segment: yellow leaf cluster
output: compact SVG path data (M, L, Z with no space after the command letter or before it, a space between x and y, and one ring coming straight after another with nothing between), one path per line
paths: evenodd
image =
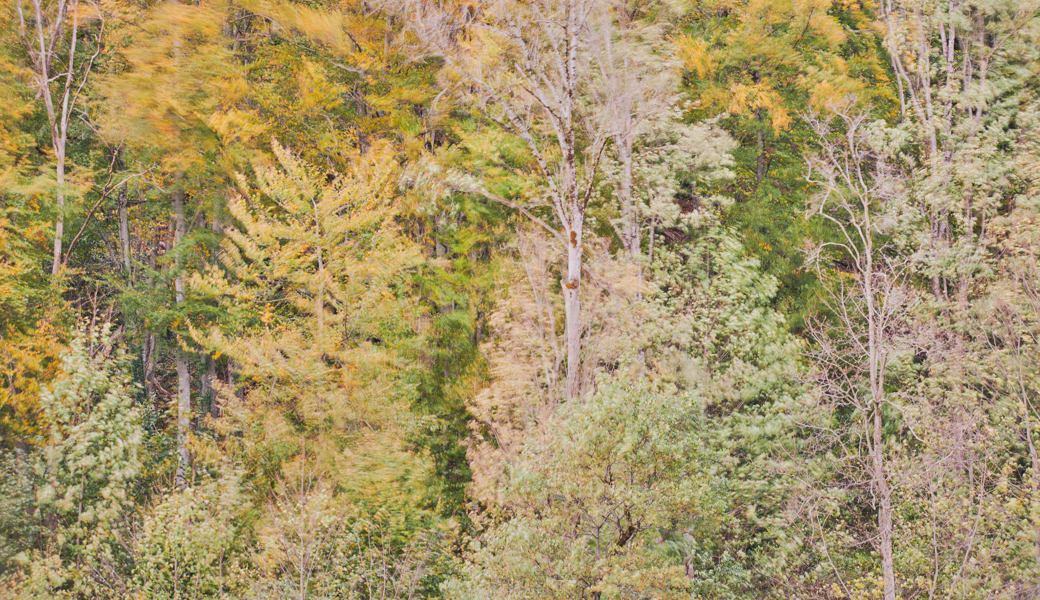
M678 56L682 62L683 67L692 72L699 78L706 78L713 72L713 61L709 49L709 44L707 40L695 38L686 34L678 34L672 38Z
M755 84L736 83L730 88L731 96L726 110L733 114L745 114L758 110L768 111L773 129L777 131L785 129L790 125L792 118L786 107L783 99L777 91L765 81Z

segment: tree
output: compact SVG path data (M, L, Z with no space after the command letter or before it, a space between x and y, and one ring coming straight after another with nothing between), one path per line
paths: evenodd
M721 182L732 178L734 141L714 123L684 123L677 108L667 112L647 118L625 143L626 150L620 153L617 144L610 146L603 165L604 181L609 184L603 192L606 207L619 209L620 218L611 220L629 260L637 264L647 261L652 263L661 245L660 232L681 230L691 227L699 230L705 226L704 215L731 206L732 199L709 192ZM646 250L641 247L645 230Z
M808 235L819 235L811 223L801 218L801 209L813 191L804 184L805 157L810 154L815 135L799 115L824 110L829 102L855 93L864 107L876 108L879 115L885 113L895 99L873 27L874 19L870 5L826 0L710 0L687 3L673 40L683 68L683 91L690 103L690 116L696 119L718 117L717 124L736 140L734 178L721 184L720 192L735 199L726 223L739 229L749 250L758 254L767 270L782 281L780 301L793 326L799 326L813 299L813 274L803 269L800 242Z
M189 599L194 600L213 598L222 600L239 597L248 589L249 579L245 555L247 550L242 523L242 512L245 505L237 477L226 476L172 492L143 513L140 526L133 540L132 551L135 563L130 584L130 594L157 600Z
M932 291L936 298L956 297L963 307L973 283L985 260L985 223L999 212L1016 176L1013 161L1002 160L1008 149L1001 143L1012 132L1014 114L1034 99L1025 82L1038 59L1033 41L1040 7L1034 2L997 2L941 2L925 7L890 0L881 5L885 28L884 42L895 74L901 113L912 139L919 147L920 181L914 185L919 190L921 210L928 218L930 238L925 267L930 271Z
M219 216L224 186L230 178L229 160L220 125L227 121L240 94L236 91L240 76L223 33L222 21L229 7L220 1L192 4L161 2L150 10L137 28L119 30L118 55L126 67L107 76L102 84L106 110L99 130L105 138L126 147L145 164L142 170L157 172L148 179L158 188L168 229L152 226L170 236L166 275L172 280L172 310L164 305L170 290L166 287L159 303L154 299L149 321L164 321L175 334L176 397L173 421L176 434L177 462L174 479L176 487L185 487L191 474L189 439L192 421L192 404L190 362L193 349L187 345L189 337L183 326L190 316L185 293L185 276L192 250L199 243L190 236L192 208ZM155 343L152 330L145 333L145 353L154 362Z
M587 598L601 586L603 599L640 585L658 595L700 593L725 597L782 590L780 571L799 560L789 550L783 532L792 525L786 514L791 481L780 475L793 446L790 433L798 411L798 344L785 333L782 317L769 307L776 284L718 222L717 210L706 204L682 224L689 241L661 244L645 279L636 274L626 255L615 259L600 250L587 263L595 278L588 284L590 329L587 346L595 380L582 383L591 392L578 403L552 403L555 363L563 354L551 333L553 295L547 284L553 242L535 230L517 240L519 263L502 277L511 284L489 320L492 335L485 347L492 381L468 405L473 421L468 457L474 475L469 494L475 503L470 517L481 530L464 574L449 592L459 597L572 597L584 589ZM632 499L631 514L635 522L652 511L662 522L616 548L608 540L627 530L611 520L596 530L598 510L624 515L622 499ZM653 446L658 434L697 454L680 465L653 462L654 450L627 446L629 436ZM655 481L624 476L624 467L644 459L654 465ZM674 477L687 481L697 492L662 491ZM685 498L697 506L677 506ZM601 534L599 547L589 541Z
M277 164L257 164L255 185L242 176L239 194L229 200L228 209L234 220L226 228L218 264L190 279L191 294L214 301L224 315L209 328L195 330L195 340L210 351L234 362L236 386L219 389L222 419L215 424L229 452L247 466L248 479L261 493L265 517L258 528L262 540L263 594L290 593L298 597L313 593L373 594L379 597L411 598L443 577L441 535L421 486L429 474L428 456L414 452L406 441L417 420L411 412L416 375L415 350L425 330L410 286L422 260L418 247L399 232L398 169L388 144L374 144L365 152L356 152L350 171L338 175L312 166L275 142L271 143Z
M384 510L369 514L366 508L355 504L346 495L336 494L327 475L304 453L285 464L282 476L266 506L267 516L257 530L260 546L256 562L264 574L264 581L253 589L259 598L296 598L302 600L313 597L377 598L388 600L409 600L428 597L453 562L445 546L451 537L448 528L417 528Z
M741 243L737 232L719 224L720 216L704 208L696 225L689 228L690 242L663 244L654 255L652 296L655 317L644 322L642 328L649 331L645 355L656 380L673 382L699 399L703 407L702 426L690 433L712 458L711 465L695 477L712 481L708 509L681 517L683 535L670 538L666 548L680 558L696 594L714 598L775 597L784 599L796 594L800 573L817 565L797 545L798 520L789 508L800 486L792 465L807 451L797 434L797 423L805 421L809 389L802 383L804 342L789 332L784 315L772 307L780 284Z
M142 421L133 401L133 386L128 375L126 354L114 345L110 325L81 325L62 360L60 373L51 389L41 395L42 416L49 424L49 439L34 459L35 508L48 531L45 551L34 556L25 593L49 597L85 598L122 590L127 559L123 542L133 505L133 489L142 470Z
M907 234L912 233L901 211L906 211L906 180L898 169L899 136L879 122L870 122L848 104L834 107L835 126L820 118L812 121L822 149L811 161L809 180L820 189L808 212L827 221L837 231L833 240L824 240L811 248L809 258L827 286L829 296L824 301L829 313L809 327L815 348L809 353L817 370L815 380L820 400L847 430L836 434L851 468L848 476L853 485L860 485L864 475L876 507L876 547L881 557L884 598L896 600L898 584L894 566L892 469L886 437L893 411L899 410L890 391L892 371L908 350L908 325L914 296L908 284L911 265L905 246ZM839 263L842 270L825 270L830 260ZM850 410L848 418L837 416Z
M51 272L55 276L62 265L62 250L65 216L66 168L69 128L96 60L102 49L101 41L104 30L104 16L96 2L91 2L92 11L81 6L80 0L58 0L54 2L31 0L31 12L26 16L24 2L20 0L16 3L19 19L19 34L30 60L33 80L38 96L43 101L48 121L51 145L56 161L56 215ZM85 35L90 28L81 28L80 18L98 24L86 58L79 46L81 32ZM51 86L56 80L59 84L55 91Z
M691 397L671 388L656 390L646 380L621 384L605 383L582 402L566 403L529 435L503 492L504 506L511 518L488 529L467 559L466 578L448 586L448 598L620 598L646 594L659 598L687 597L690 585L680 564L657 550L660 536L674 529L677 517L706 509L703 497L712 482L701 476L709 459L693 433L700 427L700 405Z
M646 12L661 8L654 3L641 4L626 2L600 12L594 31L596 52L593 61L600 80L593 91L603 95L597 100L605 108L604 124L610 132L612 145L607 151L618 163L614 193L621 214L615 229L625 251L633 261L638 261L641 254L641 205L636 199L634 172L636 141L661 121L679 128L682 123L673 110L679 85L678 69L665 41L664 18L651 19Z
M419 333L420 321L409 315L408 278L420 260L419 250L399 233L393 221L397 213L394 197L396 167L386 144L356 155L351 172L336 176L306 163L276 143L271 145L278 165L256 165L256 187L241 177L239 194L230 200L227 208L237 223L226 227L218 263L193 276L189 285L193 295L213 301L223 315L210 326L198 326L193 335L201 346L234 362L238 391L223 389L222 399L231 431L241 427L250 433L243 458L265 487L280 470L280 461L304 450L303 442L318 444L312 454L322 467L336 463L341 484L360 491L383 476L392 477L417 467L415 457L407 457L399 431L408 420L409 390L400 380L410 366L405 349ZM388 453L400 453L399 471L371 472L353 481L347 475L358 467L336 449L352 442L358 455L381 446Z
M596 0L545 0L530 4L497 1L489 4L479 20L471 22L444 8L400 2L395 5L399 13L410 21L420 45L446 60L447 72L466 100L474 104L488 119L521 140L528 156L519 157L526 177L535 176L537 184L523 191L520 203L496 193L483 184L466 186L460 190L477 193L516 210L548 232L560 245L566 269L560 284L564 299L567 399L580 397L582 372L581 341L583 325L581 291L586 213L595 188L600 162L613 133L607 120L607 108L602 104L609 94L596 89L597 80L593 58L600 49L596 42L612 39L616 31L613 19L595 20L592 15L609 14L607 3ZM539 216L547 204L556 227Z

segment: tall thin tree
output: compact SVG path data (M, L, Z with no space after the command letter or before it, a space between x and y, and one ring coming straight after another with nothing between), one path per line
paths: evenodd
M43 102L47 117L51 145L55 158L56 190L55 194L56 212L51 269L52 275L57 275L62 264L66 195L66 172L69 126L82 99L82 93L88 81L96 59L101 54L104 29L103 14L96 2L89 2L93 14L82 11L81 0L59 0L52 5L42 0L29 0L28 12L24 1L18 0L16 5L19 21L19 35L28 55L37 95ZM89 29L80 20L84 19L98 23L93 29L93 51L85 57L80 56L81 32L85 33Z

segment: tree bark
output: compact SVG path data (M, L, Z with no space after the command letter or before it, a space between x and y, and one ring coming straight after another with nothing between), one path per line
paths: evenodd
M154 399L155 393L153 379L155 361L154 357L155 341L155 334L150 332L145 334L142 346L142 367L146 398L150 405L154 406Z
M626 135L621 139L617 149L622 168L619 193L622 215L622 242L626 253L633 262L638 260L641 248L639 224L639 212L633 194L633 160L631 135Z
M209 412L212 417L216 418L220 416L220 410L217 391L215 384L217 380L216 361L213 357L207 357L207 372L204 378L205 386L207 391L207 395L209 399Z
M883 591L885 600L896 600L896 591L893 552L893 521L891 491L887 477L882 454L882 427L881 404L876 404L874 408L872 436L873 440L872 457L874 472L874 478L878 489L879 503L878 518L879 540L879 550L882 561Z

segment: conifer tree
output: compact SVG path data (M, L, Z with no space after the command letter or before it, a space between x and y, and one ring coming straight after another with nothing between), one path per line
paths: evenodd
M195 339L211 352L232 360L239 390L224 389L221 397L233 428L245 427L250 445L242 447L247 463L260 469L254 473L263 480L278 473L279 462L317 443L313 454L322 465L334 464L343 484L358 490L396 471L358 473L350 458L383 446L386 453L404 452L399 428L405 423L411 396L401 377L410 367L406 351L413 338L419 334L422 322L409 314L408 277L421 258L417 248L400 234L394 221L398 210L394 202L396 168L386 144L356 155L351 172L341 175L330 174L306 163L278 144L272 143L277 165L256 165L256 187L241 176L239 193L227 205L236 224L226 227L218 264L191 278L192 293L215 300L223 314L216 327L195 331ZM352 450L342 455L336 448L344 443ZM407 473L411 460L403 457L400 465ZM352 473L362 479L349 481Z

